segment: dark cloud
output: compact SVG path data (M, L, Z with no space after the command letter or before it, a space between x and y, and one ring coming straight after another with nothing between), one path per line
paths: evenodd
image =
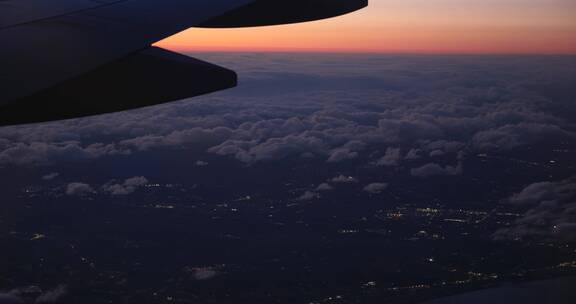
M52 180L58 177L60 174L56 172L52 172L54 173L50 173L42 176L42 179L45 180Z
M386 183L372 183L367 185L362 189L365 191L372 194L376 194L380 193L388 188L388 184Z
M511 196L507 201L520 209L526 210L523 216L514 222L511 227L504 228L498 231L494 234L494 238L498 240L540 240L556 242L559 241L576 241L576 177L556 182L540 182L531 184L527 186L521 191Z
M72 196L85 196L91 194L95 192L93 188L88 184L84 183L74 182L68 184L65 191L67 195Z
M407 152L409 153L406 153L405 159L409 160L413 160L421 158L420 153L421 151L418 149L409 149L411 150Z
M23 300L16 295L11 293L0 293L0 304L18 304L23 303Z
M207 145L221 142L225 139L229 138L233 131L225 127L207 128L206 129L197 127L195 128L181 130L177 130L165 135L146 135L120 141L118 144L124 151L146 151L154 148L175 146L196 145Z
M45 303L58 303L58 302L61 298L67 294L67 287L64 285L59 285L59 286L52 290L47 291L39 295L36 299L34 303L40 304Z
M218 268L214 267L187 267L186 270L187 272L191 273L194 279L200 281L209 280L214 278L220 275L222 275L222 273Z
M428 151L432 151L431 153L439 151L443 153L456 153L460 151L465 148L465 144L461 142L456 141L440 140L436 140L438 141L434 141L424 144L423 148Z
M279 138L270 138L263 142L259 142L254 140L245 141L230 140L208 150L210 152L222 155L232 155L242 162L251 163L265 161L269 161L281 159L292 156L325 155L327 152L327 148L324 142L317 138L305 135L290 135Z
M326 191L333 190L333 188L330 184L326 183L321 183L323 184L318 185L316 189L316 191Z
M532 205L539 202L544 201L549 201L554 200L558 198L558 193L555 191L556 187L555 183L551 182L538 182L530 185L525 188L520 192L515 194L510 198L510 202L515 204L522 205Z
M358 157L358 152L352 151L350 149L344 148L339 148L331 151L328 160L327 158L327 162L333 162L331 163L341 162L341 161L353 159Z
M195 162L195 165L199 167L204 167L209 165L209 163L205 161L199 160Z
M445 155L445 152L441 150L434 150L430 152L429 156L432 157L440 157Z
M528 123L520 123L513 125L507 125L479 132L475 134L472 141L475 147L481 150L510 150L522 147L528 144L537 144L549 141L555 142L572 141L576 139L576 133L565 130L556 125Z
M40 287L36 286L30 286L25 288L15 289L8 292L0 293L0 304L22 304L31 303L37 304L58 303L67 293L67 287L64 285L60 285L53 289L43 291Z
M387 149L384 156L377 161L377 165L382 166L397 166L400 162L402 158L401 152L400 148L387 148Z
M416 177L425 178L436 176L445 175L458 175L462 174L463 169L462 168L462 164L458 162L457 166L446 166L444 167L436 163L429 163L420 167L411 169L411 174Z
M148 183L148 181L145 177L141 176L138 176L126 179L123 183L116 183L113 181L107 183L106 185L102 186L102 190L107 193L114 196L121 195L126 195L134 193L138 187L140 187Z
M310 200L316 199L320 197L320 196L317 192L311 191L306 191L297 199L305 201Z
M83 159L88 159L96 157L88 148L85 149L77 143L70 142L66 143L47 143L39 142L25 143L17 142L10 145L0 152L0 164L16 164L18 165L43 163L66 160L66 161Z
M355 183L359 181L355 178L356 177L342 175L340 175L330 179L331 182L336 183Z

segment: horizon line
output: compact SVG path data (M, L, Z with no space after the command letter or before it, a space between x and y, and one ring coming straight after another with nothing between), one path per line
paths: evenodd
M220 53L285 53L328 54L373 55L427 55L431 56L435 55L440 56L576 56L576 51L568 52L521 52L475 51L421 51L409 50L397 51L375 50L352 50L330 49L313 49L291 48L277 48L266 49L260 48L256 49L240 48L236 49L218 48L197 48L170 46L160 46L160 47L182 53L205 53L209 52Z

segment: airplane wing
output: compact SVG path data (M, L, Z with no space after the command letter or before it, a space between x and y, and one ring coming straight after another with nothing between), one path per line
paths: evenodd
M367 0L49 0L0 0L0 125L18 124L72 118L124 110L167 102L208 93L236 86L236 74L230 70L152 46L155 42L191 27L238 27L271 25L309 21L331 17L357 10L367 5Z

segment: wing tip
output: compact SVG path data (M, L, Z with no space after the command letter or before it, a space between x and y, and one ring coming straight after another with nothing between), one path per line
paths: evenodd
M151 47L145 50L65 82L57 86L0 107L0 126L34 123L83 117L140 108L207 94L235 87L238 83L238 76L234 71L193 58L156 47Z
M341 16L367 7L369 4L369 0L280 0L274 1L258 0L249 4L209 20L197 26L207 28L235 28L265 26L297 23L313 21Z

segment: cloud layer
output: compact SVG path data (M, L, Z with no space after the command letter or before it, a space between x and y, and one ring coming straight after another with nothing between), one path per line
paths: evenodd
M514 222L512 226L501 230L495 233L494 238L500 240L512 239L513 240L535 240L558 241L576 241L576 176L568 179L557 182L541 182L530 184L521 191L513 195L508 199L508 203L512 204L521 209L526 210L523 216Z
M566 68L574 62L543 62L528 58L507 61L501 58L458 58L454 59L407 57L366 56L355 58L317 58L295 64L279 55L267 55L259 59L238 55L236 64L244 78L241 88L217 95L127 112L68 121L0 129L0 165L29 165L89 160L110 156L127 155L168 148L194 148L218 155L233 157L247 164L296 157L320 159L330 164L370 157L380 166L395 166L401 164L403 159L415 159L424 155L431 157L454 156L463 150L501 153L543 143L574 141L576 136L574 123L554 111L566 106L548 97L552 94L561 94L565 88L546 87L545 77L565 77L563 84L573 77ZM417 176L443 174L455 174L445 163L440 169L432 164L414 171ZM235 60L224 56L220 61Z
M53 289L47 290L43 290L37 286L31 286L24 288L18 289L14 289L7 292L0 292L0 304L25 304L29 303L31 304L58 303L67 293L67 289L66 285L59 285Z

